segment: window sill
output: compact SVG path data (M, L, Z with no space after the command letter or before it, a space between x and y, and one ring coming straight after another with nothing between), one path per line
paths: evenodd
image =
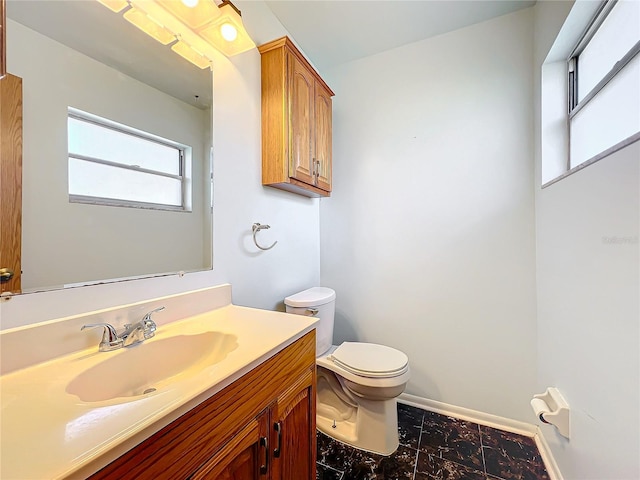
M555 178L541 185L541 189L546 188L571 175L601 160L618 151L623 149L632 144L640 140L640 131L624 140L596 155L590 159L572 168Z

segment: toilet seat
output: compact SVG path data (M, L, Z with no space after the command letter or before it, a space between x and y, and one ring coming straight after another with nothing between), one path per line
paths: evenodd
M316 365L331 371L347 380L364 386L386 388L391 388L407 383L410 377L410 373L408 363L405 369L400 370L393 376L388 375L375 377L369 375L365 372L354 373L336 362L332 355L339 347L334 345L324 354L316 358Z
M344 342L331 353L331 358L338 366L347 371L356 375L371 378L386 378L399 376L407 372L408 368L408 357L402 352L387 346L376 344L357 342Z

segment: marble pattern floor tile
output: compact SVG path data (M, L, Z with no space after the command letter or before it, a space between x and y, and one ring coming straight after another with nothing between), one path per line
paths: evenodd
M385 456L365 452L335 440L321 432L317 432L317 467L316 480L546 480L550 479L533 438L522 436L398 403L398 427L400 446L394 454Z
M412 480L414 475L417 451L408 447L400 446L396 452L389 456L384 456L358 450L354 454L351 459L351 463L345 472L344 478L352 480L398 480L403 479Z
M472 469L484 471L479 427L477 424L432 412L425 412L419 449L424 452L433 454L438 457L464 465Z
M351 457L356 450L355 448L337 441L333 439L321 432L317 430L317 463L324 465L341 472L344 472L351 462Z
M343 473L330 467L318 463L316 470L316 480L343 480Z
M398 421L399 441L401 445L416 449L418 449L425 411L412 406L398 403Z
M417 464L415 476L415 480L486 480L484 472L472 469L463 465L438 457L432 454L420 451L418 454Z
M485 426L480 426L482 446L487 473L505 480L546 480L550 478L547 472L540 454L533 438L526 437Z

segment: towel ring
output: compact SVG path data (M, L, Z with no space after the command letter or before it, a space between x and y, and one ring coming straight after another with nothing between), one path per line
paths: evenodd
M259 244L256 238L256 234L261 230L270 228L270 225L262 225L259 223L254 223L252 227L253 236L253 240L256 246L260 249L264 251L269 250L275 246L278 242L276 241L271 245L267 247L264 247Z

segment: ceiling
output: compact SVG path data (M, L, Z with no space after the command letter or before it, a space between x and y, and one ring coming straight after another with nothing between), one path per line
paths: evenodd
M283 35L283 26L319 70L368 56L506 14L535 4L535 0L264 0L235 0L235 4L242 10L244 24L258 46ZM211 105L211 75L209 71L196 68L95 1L43 0L7 0L7 16L12 19L82 52L154 87L201 108Z
M317 68L321 69L379 53L400 46L461 28L534 5L536 1L530 0L330 0L265 0L268 6Z

